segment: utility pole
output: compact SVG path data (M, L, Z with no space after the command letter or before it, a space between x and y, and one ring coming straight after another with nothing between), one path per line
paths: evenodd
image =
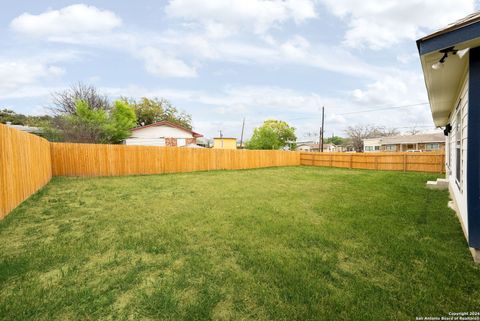
M243 119L241 134L240 145L240 149L242 149L243 145L243 140L244 130L245 120L245 116Z
M219 130L221 144L221 148L223 148L223 137L222 130Z
M322 106L322 121L320 129L319 140L319 152L323 152L324 136L324 106Z

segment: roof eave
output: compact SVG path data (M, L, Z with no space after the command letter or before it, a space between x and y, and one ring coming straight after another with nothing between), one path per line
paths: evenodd
M421 38L416 41L417 46L419 53L431 110L433 121L436 127L442 127L448 124L450 112L454 108L455 94L458 94L455 84L461 79L453 77L450 77L445 80L441 80L441 72L445 73L448 69L449 59L443 71L436 71L431 69L432 58L438 56L438 60L441 56L438 51L449 47L454 47L458 50L480 46L480 16L472 20L459 24L451 26ZM438 92L438 81L442 82L444 87L452 88L446 100L439 99ZM448 86L444 81L447 81L452 84ZM468 57L463 60L467 63ZM443 91L444 95L448 93ZM447 102L449 107L447 109Z
M457 45L464 42L480 37L480 17L463 25L459 25L454 28L447 28L423 37L416 41L420 56L430 53L438 51L442 49Z

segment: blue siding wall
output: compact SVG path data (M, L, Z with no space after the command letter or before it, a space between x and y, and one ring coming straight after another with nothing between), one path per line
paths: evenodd
M469 246L475 248L480 249L480 47L470 49L470 61L469 70L470 74L469 83L469 101L467 155L467 198L468 220Z

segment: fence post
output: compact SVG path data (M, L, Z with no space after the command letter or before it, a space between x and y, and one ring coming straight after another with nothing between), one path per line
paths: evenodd
M407 164L407 155L405 154L403 154L403 171L406 172Z
M378 155L374 155L375 163L375 170L378 170Z
M334 155L330 154L330 167L333 167L333 156Z
M349 168L352 169L353 158L353 154L350 154L350 159Z

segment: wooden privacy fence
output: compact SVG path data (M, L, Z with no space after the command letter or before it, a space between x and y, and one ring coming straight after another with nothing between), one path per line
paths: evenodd
M378 152L366 153L305 153L300 153L300 164L310 166L318 166L335 167L357 169L388 170L401 171L411 171L430 172L445 173L445 154L442 152L424 152L420 153L398 152L392 152L380 153Z
M125 175L169 173L214 170L244 169L277 166L291 166L300 165L338 167L361 169L438 172L445 172L444 153L310 153L269 150L237 150L215 149L199 149L167 147L55 143L50 143L43 138L16 130L0 124L0 220L25 199L47 183L54 176L116 176Z
M40 137L16 130L0 124L0 219L7 215L10 211L36 191L50 181L52 175L51 164L50 145L48 141Z
M300 165L299 152L294 152L271 150L238 150L216 149L202 149L167 147L113 145L83 144L60 143L51 143L52 170L54 176L115 176L140 174L172 173L211 170L244 169L277 166L291 166Z

